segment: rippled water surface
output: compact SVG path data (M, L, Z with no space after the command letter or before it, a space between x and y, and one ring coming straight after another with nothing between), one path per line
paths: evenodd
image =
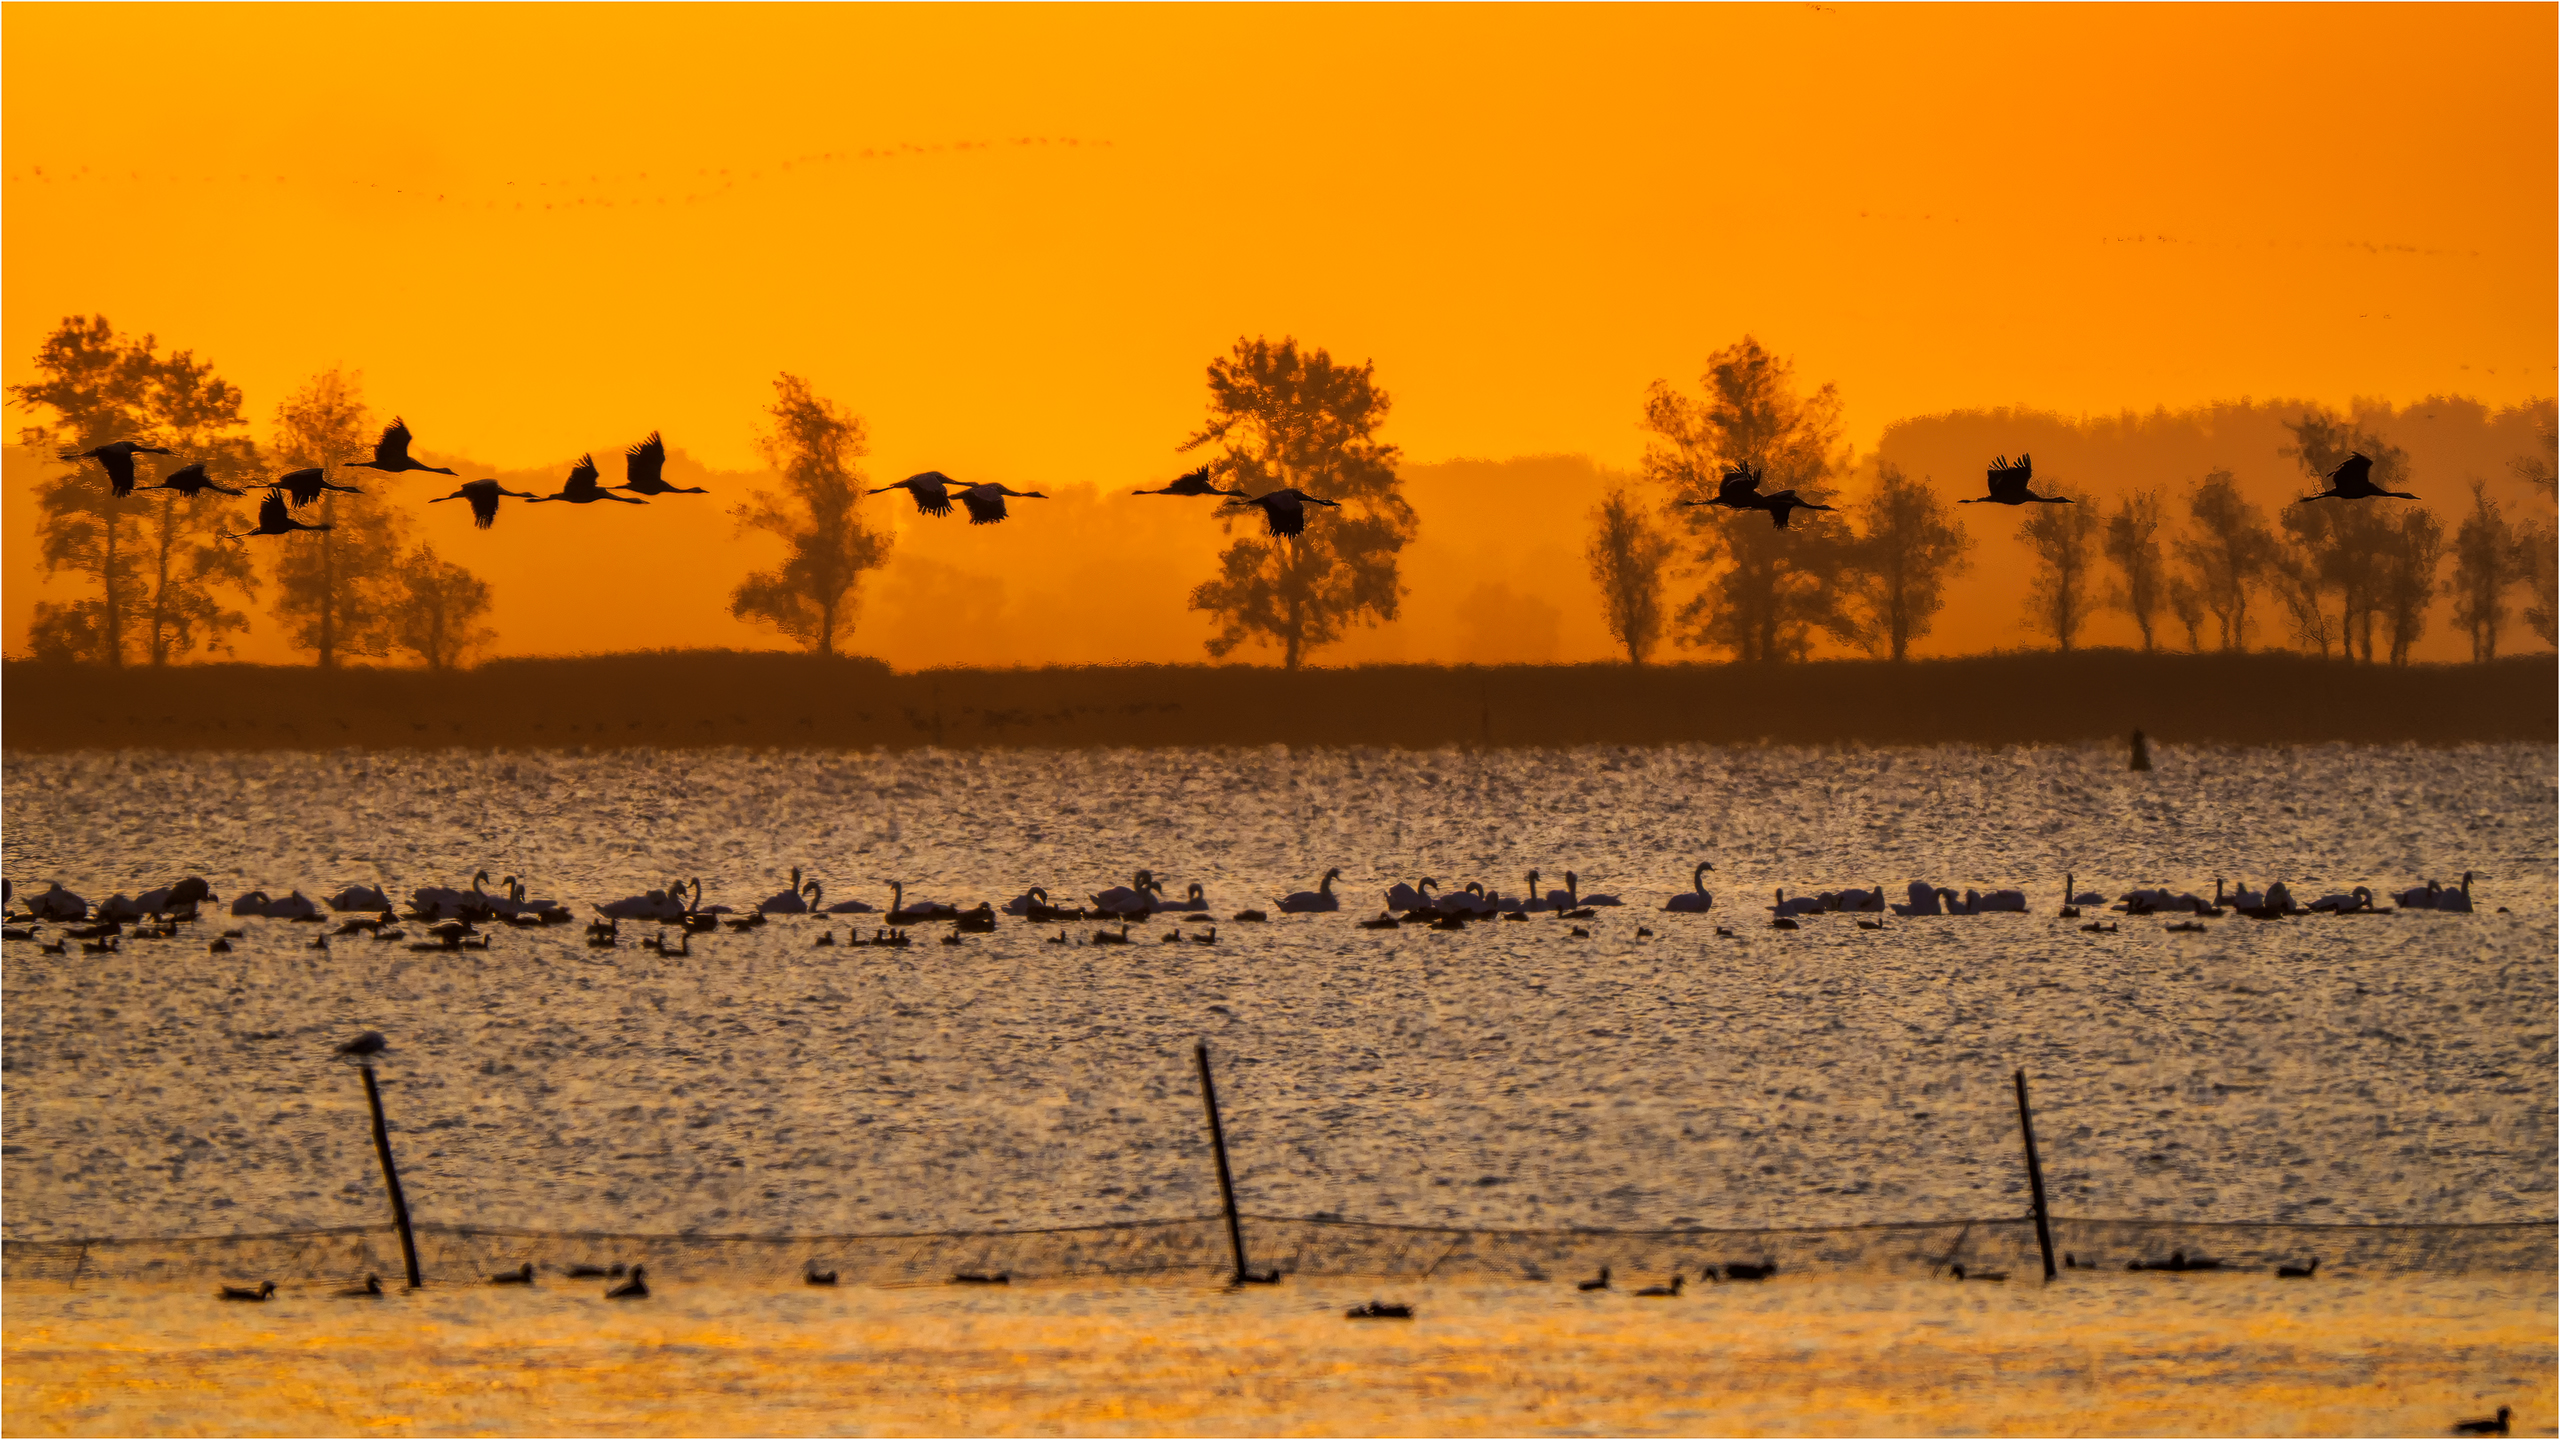
M699 875L706 901L749 907L802 867L840 897L1001 901L1036 883L1064 901L1149 869L1207 890L1217 943L1161 945L1170 916L1107 948L1016 921L955 946L814 949L818 918L696 938L690 959L584 947L577 929L497 932L488 953L436 953L256 919L232 955L207 954L208 924L104 958L6 948L6 1233L13 1238L262 1231L377 1220L383 1210L357 1083L328 1050L363 1027L393 1037L381 1074L413 1206L424 1218L556 1229L820 1232L1050 1224L1200 1214L1215 1207L1189 1046L1214 1047L1245 1207L1262 1213L1525 1226L1751 1226L2014 1215L2025 1205L2009 1071L2032 1074L2055 1208L2068 1214L2222 1220L2507 1221L2554 1213L2554 760L2540 747L2171 750L2140 776L2112 749L808 753L660 752L11 755L4 860L22 895L56 878L93 900L199 872L221 893L462 884L480 867L580 903ZM2185 936L2148 917L2096 936L2054 916L2066 871L2098 890L2286 879L2303 899L2363 883L2387 891L2472 872L2479 913L2210 922ZM1627 900L1584 928L1545 917L1448 933L1357 929L1393 880L1488 881L1516 894L1530 867ZM1769 894L1912 881L2029 891L2034 914L1767 926ZM1339 866L1343 912L1234 924L1226 914L1308 886ZM1657 914L1699 859L1714 862L1709 916Z

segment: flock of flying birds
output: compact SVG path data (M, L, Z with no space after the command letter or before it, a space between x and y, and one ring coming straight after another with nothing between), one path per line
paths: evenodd
M710 493L699 487L676 487L663 477L667 454L662 435L654 432L626 452L626 483L604 486L592 454L582 455L557 493L545 496L505 489L494 477L470 481L429 503L460 499L468 503L477 529L494 526L502 498L583 505L603 501L645 505L644 497ZM192 499L207 492L237 497L246 493L214 482L203 461L187 464L153 485L137 485L136 456L174 454L170 449L122 439L82 451L61 451L62 460L96 460L107 475L112 496L122 500L140 490L169 490ZM955 504L967 510L973 525L996 524L1007 518L1007 499L1047 499L1041 492L1020 492L1000 483L965 485L938 471L928 471L866 493L908 492L920 513L934 517L949 516ZM328 492L363 493L358 486L330 482L325 465L295 470L271 481L254 527L222 537L233 540L333 529L333 524L301 522L292 512L321 499ZM1214 466L1202 466L1158 490L1139 490L1139 494L1227 497L1231 504L1259 508L1274 536L1302 535L1308 507L1337 504L1287 487L1259 496L1215 485L1209 477ZM456 471L423 463L408 454L413 437L404 420L397 418L381 434L371 458L336 462L341 470L362 468L384 473L420 472L453 476Z
M478 529L494 526L501 498L582 505L602 501L643 505L650 496L710 493L698 487L676 487L665 480L666 446L654 431L626 452L626 483L605 487L592 455L582 455L556 494L542 496L505 489L493 477L470 481L430 503L459 499L468 502ZM906 491L923 516L947 517L957 503L977 526L998 523L1007 518L1007 499L1047 499L1043 493L1016 491L1000 483L963 484L938 471L926 471L867 493ZM1338 503L1287 487L1257 496L1213 482L1214 463L1194 470L1161 488L1135 494L1225 498L1230 506L1257 507L1273 537L1303 535L1310 506L1338 508ZM120 499L140 490L173 490L190 498L209 492L235 496L245 493L214 483L202 462L185 465L154 485L137 486L136 459L141 454L172 455L170 450L125 440L61 454L64 460L96 459L107 474L113 496ZM331 492L363 493L358 487L329 482L325 465L295 470L273 480L259 508L257 525L223 537L234 540L334 528L297 520L292 513ZM1762 493L1764 469L1744 463L1725 470L1715 496L1680 503L1766 513L1783 530L1796 510L1832 511L1837 507L1805 499L1794 489ZM1956 502L2006 505L2076 503L2070 497L2032 493L2032 457L2023 453L2013 465L2003 454L1987 470L1987 494ZM372 458L338 462L340 468L455 475L451 469L426 465L408 455L412 434L397 417L376 442ZM2382 490L2371 480L2371 460L2356 452L2327 475L2331 488L2297 502L2321 499L2418 498L2414 494Z

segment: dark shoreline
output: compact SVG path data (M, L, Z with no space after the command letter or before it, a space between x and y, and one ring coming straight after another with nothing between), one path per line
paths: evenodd
M2163 743L2551 743L2560 727L2560 664L2547 652L2480 665L2374 667L2288 655L2150 655L2104 652L2012 654L1910 662L1828 661L1786 666L1381 666L1299 672L1243 666L1128 666L893 673L879 661L736 652L672 652L496 661L465 672L222 665L112 671L10 662L0 666L0 745L12 750L775 746L837 748L1267 745L1554 746L1594 743L2019 744L2121 738L2138 725Z

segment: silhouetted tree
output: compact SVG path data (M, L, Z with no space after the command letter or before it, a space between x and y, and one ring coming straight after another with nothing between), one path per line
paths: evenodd
M272 609L293 646L313 652L317 666L332 669L349 656L380 657L392 646L387 623L408 521L390 498L401 476L363 470L336 474L332 483L358 485L363 493L324 492L316 505L304 507L299 517L331 529L254 542L267 547L278 592ZM362 375L334 367L317 375L278 405L268 462L285 472L370 456L377 432L361 393Z
M495 632L479 623L491 607L491 587L462 566L441 560L430 545L422 545L405 559L392 591L386 617L391 645L412 654L430 669L453 669L465 655L495 638Z
M1881 465L1877 490L1860 509L1867 526L1856 542L1849 578L1866 610L1866 635L1883 646L1893 661L1905 660L1910 643L1926 636L1943 601L1946 582L1969 567L1970 535L1952 521L1949 508L1927 483L1909 480L1897 466Z
M2553 399L2528 400L2523 408L2533 412L2538 449L2510 460L2510 468L2520 479L2546 490L2560 489L2560 476L2555 476L2555 462L2560 462L2560 407Z
M2106 604L2129 615L2136 623L2145 653L2155 649L2154 622L2168 596L2163 549L2157 536L2162 524L2162 500L2156 489L2129 493L2107 519L2103 550L2118 572L2107 593Z
M1746 463L1761 472L1764 492L1793 489L1810 501L1829 497L1828 478L1846 467L1840 397L1829 383L1809 395L1797 394L1792 365L1748 337L1709 356L1702 399L1691 399L1657 379L1646 396L1643 425L1653 435L1644 456L1644 475L1679 500L1712 497L1725 467ZM1744 663L1799 659L1809 653L1817 629L1852 643L1863 637L1843 584L1853 558L1853 540L1833 513L1797 511L1788 529L1775 529L1765 514L1698 505L1681 510L1696 543L1695 569L1708 578L1708 588L1680 610L1681 643L1725 648Z
M2191 654L2200 652L2202 632L2206 614L2201 594L2193 582L2183 576L2174 576L2168 579L2165 588L2165 602L2169 611L2178 621L2187 634Z
M2501 634L2510 613L2507 591L2529 578L2534 558L2525 548L2525 538L2507 518L2502 507L2489 497L2486 481L2473 480L2474 508L2458 530L2454 544L2456 566L2452 582L2455 620L2469 634L2474 662L2494 660Z
M2188 500L2192 527L2174 544L2175 553L2188 570L2199 601L2216 619L2221 649L2227 652L2247 649L2251 592L2262 582L2276 555L2277 546L2261 511L2242 496L2230 471L2212 471Z
M2437 593L2445 539L2442 525L2428 509L2412 506L2383 515L2385 530L2376 606L2388 626L2388 655L2392 665L2405 666L2415 642L2423 636L2426 614Z
M2333 640L2344 646L2343 638L2323 606L2326 588L2315 560L2303 553L2300 548L2287 546L2277 548L2265 569L2266 582L2285 611L2294 644L2327 658Z
M2091 609L2088 584L2097 553L2096 541L2101 528L2100 508L2085 497L2072 497L2080 503L2065 505L2040 505L2021 523L2019 535L2036 556L2037 570L2026 613L2032 627L2053 639L2063 653L2070 653Z
M1194 588L1189 607L1215 616L1219 630L1206 644L1211 656L1223 656L1250 642L1278 646L1287 669L1296 670L1310 651L1337 640L1352 623L1395 620L1401 599L1398 554L1415 537L1419 521L1399 490L1396 447L1375 439L1392 402L1374 383L1374 365L1336 365L1322 348L1302 352L1294 339L1245 338L1208 366L1209 419L1178 448L1220 447L1214 466L1229 486L1258 495L1289 487L1334 503L1340 508L1313 508L1299 537L1247 534L1222 552L1219 575ZM1261 513L1239 507L1219 511L1230 535L1239 520L1259 528Z
M1673 542L1654 523L1645 506L1626 488L1618 485L1591 513L1593 532L1586 549L1592 576L1601 593L1605 620L1611 634L1627 651L1631 665L1641 666L1660 641L1665 621L1664 576L1674 554Z
M732 511L739 535L760 530L783 539L788 551L780 569L751 573L733 592L731 611L736 617L770 624L818 655L834 655L839 633L850 633L858 607L861 576L886 564L892 537L867 527L860 509L865 483L856 462L868 453L863 421L814 393L805 379L785 372L775 380L776 399L768 409L773 429L758 438L758 450L784 480L781 492L757 490Z
M246 556L216 538L225 524L224 497L151 490L116 499L103 472L91 462L71 462L77 467L39 488L37 534L48 575L71 569L97 581L97 595L69 602L36 602L30 646L39 657L123 665L137 635L148 662L161 666L198 648L226 649L225 636L246 627L246 616L222 603L217 590L254 594L255 576ZM21 429L21 444L59 451L81 451L115 440L131 440L178 451L170 457L139 457L141 483L190 463L204 463L211 479L236 488L254 464L254 447L241 431L240 393L185 350L159 356L154 336L118 337L104 316L63 320L39 350L32 367L37 378L10 388L14 404L53 412L54 422Z

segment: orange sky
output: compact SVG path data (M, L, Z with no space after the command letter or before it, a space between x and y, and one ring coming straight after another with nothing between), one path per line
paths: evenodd
M261 432L277 398L317 368L344 362L433 449L507 468L549 465L656 429L708 465L743 469L774 371L791 368L868 418L883 480L927 468L1054 492L1160 481L1203 407L1202 365L1242 333L1290 334L1376 365L1397 404L1386 434L1416 461L1568 452L1631 467L1642 390L1748 330L1842 390L1862 450L1894 419L1968 406L2111 412L2257 395L2404 400L2456 390L2504 406L2555 386L2555 7L1474 7L18 6L5 10L3 374L12 383L55 320L92 310L208 357L247 392ZM581 578L605 586L686 565L712 605L649 616L660 640L767 644L717 610L727 584L761 557L712 511L628 536L624 562ZM562 648L529 612L568 601L559 573L490 564L505 650ZM21 644L33 585L23 484L10 484L7 643ZM1214 525L1197 541L1129 549L1115 567L1171 567L1170 596L1210 573ZM1194 657L1205 626L1174 606L1142 658ZM1038 654L1011 633L932 637L954 659ZM864 633L855 648L922 664L925 637ZM260 605L243 655L279 658ZM468 531L435 529L441 548L469 562ZM1580 503L1524 525L1581 526ZM604 624L568 643L636 643Z

